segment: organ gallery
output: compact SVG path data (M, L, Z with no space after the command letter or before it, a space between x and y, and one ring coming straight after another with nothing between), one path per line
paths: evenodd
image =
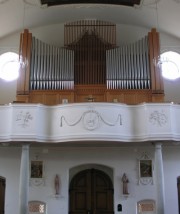
M65 101L69 103L93 101L96 102L117 102L129 104L136 104L144 102L164 102L164 96L163 82L161 74L161 68L155 63L158 59L160 51L159 44L159 35L154 28L142 39L132 44L125 44L118 46L116 42L117 37L115 24L109 22L94 20L83 20L64 24L64 47L58 47L47 44L34 37L27 29L21 34L20 41L20 56L24 62L21 67L17 90L17 102L40 103L48 105L54 105L63 103Z

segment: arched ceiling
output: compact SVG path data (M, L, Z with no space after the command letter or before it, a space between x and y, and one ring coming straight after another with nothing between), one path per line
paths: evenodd
M166 33L172 36L180 39L180 29L179 25L180 15L180 0L141 0L139 5L129 6L119 5L103 4L97 3L99 4L72 4L53 6L49 7L41 4L41 0L0 0L0 39L7 36L20 31L24 28L31 28L48 25L60 23L65 23L71 21L83 19L94 19L101 20L110 21L116 24L121 24L137 26L148 28L156 27L160 32Z

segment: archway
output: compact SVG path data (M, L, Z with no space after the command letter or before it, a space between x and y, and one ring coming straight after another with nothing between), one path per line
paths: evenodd
M69 213L72 214L106 214L112 214L114 213L113 206L113 191L114 193L112 181L109 176L104 172L98 169L90 168L92 169L86 169L79 172L73 177L70 183L69 194L70 194L69 207Z
M177 178L177 184L178 198L178 205L179 209L178 207L179 211L179 214L180 214L180 176L178 177Z
M0 214L4 214L5 213L4 209L5 203L5 190L6 182L5 178L1 177L0 178Z

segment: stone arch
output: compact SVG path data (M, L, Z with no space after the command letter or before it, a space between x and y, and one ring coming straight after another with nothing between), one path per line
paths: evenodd
M77 173L83 170L90 169L92 168L100 170L106 173L110 178L113 184L114 182L113 183L114 178L113 180L114 174L114 169L111 167L104 165L100 164L88 163L87 164L83 164L75 166L69 169L69 182L70 182L73 176Z
M177 179L177 185L178 199L178 208L179 214L180 214L180 176L178 176Z
M5 178L1 176L0 177L0 213L5 213L4 209L5 207L5 194L6 182L6 178Z

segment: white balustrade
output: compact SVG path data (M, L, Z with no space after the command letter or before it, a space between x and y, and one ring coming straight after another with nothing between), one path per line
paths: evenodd
M68 104L53 106L47 106L39 104L13 104L0 106L0 142L23 141L52 142L77 141L94 140L128 142L171 140L180 141L180 105L169 103L145 103L138 105L128 105L117 103L77 103L75 104Z

